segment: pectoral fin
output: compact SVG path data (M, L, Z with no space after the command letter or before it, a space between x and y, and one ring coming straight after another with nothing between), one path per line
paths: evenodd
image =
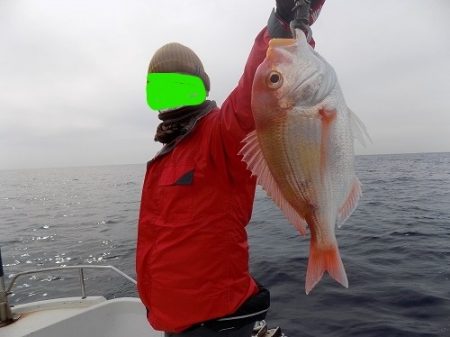
M351 109L348 108L348 112L350 117L351 129L352 129L353 137L359 141L361 145L366 146L366 140L370 140L368 141L372 143L372 140L364 124Z

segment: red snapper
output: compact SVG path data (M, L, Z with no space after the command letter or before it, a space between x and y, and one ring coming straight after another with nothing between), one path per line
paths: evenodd
M295 227L304 235L308 226L311 238L305 288L307 295L320 280L326 270L338 282L348 288L348 279L341 259L335 234L335 226L341 226L356 207L361 194L361 184L355 174L353 143L355 136L363 141L367 134L363 125L351 110L347 107L334 70L322 57L309 46L303 33L297 29L296 39L271 39L265 59L256 71L252 92L252 108L257 129L246 137L241 153L248 167L257 178L258 182Z

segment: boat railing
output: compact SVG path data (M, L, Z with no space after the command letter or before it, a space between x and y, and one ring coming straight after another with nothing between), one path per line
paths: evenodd
M129 281L136 285L138 283L134 279L115 267L110 265L86 265L64 266L45 268L20 272L11 276L11 280L7 288L5 284L1 252L1 246L0 249L0 328L13 322L15 318L11 311L11 307L8 301L8 296L13 293L11 291L19 278L26 275L44 273L56 271L60 271L77 270L79 274L79 283L81 291L81 298L86 299L86 288L84 271L87 269L108 269L115 272Z
M20 272L13 275L11 281L9 285L6 289L6 293L10 294L12 289L16 282L18 278L26 275L44 273L50 272L57 271L78 270L79 276L79 282L81 293L81 297L82 299L86 298L86 291L84 269L107 269L111 270L115 272L129 281L136 285L137 284L136 280L135 280L117 268L113 266L109 265L77 265L75 266L64 266L45 268Z

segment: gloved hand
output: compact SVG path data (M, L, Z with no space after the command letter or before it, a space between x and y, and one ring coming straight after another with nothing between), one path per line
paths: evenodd
M292 38L292 33L290 28L289 30L289 25L294 18L296 13L293 10L295 6L296 0L276 0L276 11L273 11L269 18L267 26L268 26L269 33L271 38ZM310 40L309 42L314 48L314 41L311 36L311 29L306 26L310 26L315 22L325 1L326 0L300 0L300 4L304 4L305 1L311 2L308 21L304 19L299 22L294 22L294 28L299 27L304 30L305 33Z
M281 19L287 23L288 23L294 19L294 14L293 9L295 5L296 0L276 0L276 12L277 14L280 18Z
M296 0L276 0L276 12L279 18L283 20L284 22L289 23L293 20L295 16L295 12L293 10L295 6ZM312 25L317 18L320 12L320 10L326 0L301 0L302 4L305 1L311 2L310 9L309 25Z

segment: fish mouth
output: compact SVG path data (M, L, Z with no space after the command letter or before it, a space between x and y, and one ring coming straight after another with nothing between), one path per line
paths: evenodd
M296 44L296 40L291 38L274 38L269 41L269 45L266 53L266 57L271 58L275 50L279 47L284 47L293 46Z
M274 38L269 41L269 48L272 48L281 46L285 46L294 45L296 42L296 40L291 38Z

